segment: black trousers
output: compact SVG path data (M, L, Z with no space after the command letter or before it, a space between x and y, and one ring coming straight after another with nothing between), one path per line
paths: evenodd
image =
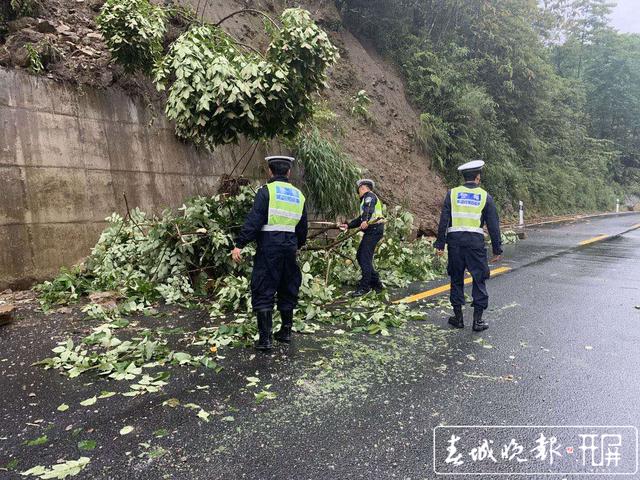
M359 288L367 290L380 284L380 280L378 272L374 269L373 260L376 246L382 238L384 233L384 229L382 225L375 225L368 228L365 232L358 249L356 258L362 273L362 277L359 284Z
M272 310L277 299L278 310L282 311L293 310L297 305L299 291L302 279L302 275L297 263L295 248L271 246L265 249L258 249L254 258L254 264L251 281L252 305L254 311Z
M448 245L448 273L451 278L450 300L452 306L461 306L465 304L464 291L464 280L465 270L468 270L473 280L472 290L473 306L485 310L488 306L488 300L489 298L485 282L490 276L490 272L487 259L487 253L486 248L475 246L454 246Z

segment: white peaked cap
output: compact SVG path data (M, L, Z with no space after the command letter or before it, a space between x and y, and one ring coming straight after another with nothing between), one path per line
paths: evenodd
M265 158L265 160L269 163L275 162L276 161L280 161L287 162L291 164L296 160L292 157L286 156L270 156Z
M485 163L483 160L474 160L469 162L468 162L458 167L458 171L462 172L465 171L476 170L480 170L484 167Z
M373 180L369 179L361 179L357 181L357 186L358 188L364 184L368 184L371 185L371 188L375 188L375 183Z

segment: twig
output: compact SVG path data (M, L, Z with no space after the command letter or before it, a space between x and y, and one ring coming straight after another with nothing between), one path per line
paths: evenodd
M139 230L143 236L146 236L144 232L140 226L134 219L131 214L129 207L127 198L125 193L123 191L123 195L127 212L127 216L131 221Z
M361 230L358 229L348 234L344 237L340 239L339 237L332 243L328 245L315 247L310 247L304 246L301 250L313 251L330 250L338 246L358 234ZM368 223L369 225L373 225L381 222L380 218Z
M253 146L253 144L250 144L249 147L236 163L234 166L234 167L229 175L229 177L232 177L235 171L238 166L242 161L251 149Z
M241 178L243 176L251 161L257 149L259 143L257 142L256 141L254 149L250 156L249 157L245 166L240 174Z
M331 227L323 227L317 232L316 232L308 237L308 240L312 240L324 234L329 231L334 229L338 229L338 227L337 226L333 226ZM313 230L313 227L309 227L312 228Z
M175 227L177 231L179 238L180 242L184 244L188 243L184 240L183 236L180 231L178 224L175 224Z
M276 28L279 28L278 24L268 15L260 10L250 9L244 9L232 13L224 17L214 25L217 27L219 26L227 20L235 16L235 15L248 13L249 14L260 15L264 17L270 21Z
M325 275L325 287L328 287L329 283L328 284L329 280L331 265L332 258L330 255L330 251L327 251L326 255L325 256L327 263L327 265Z

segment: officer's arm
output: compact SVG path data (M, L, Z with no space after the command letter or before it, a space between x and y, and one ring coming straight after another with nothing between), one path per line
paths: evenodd
M241 249L256 239L263 226L268 222L268 214L269 196L267 187L262 187L257 193L251 210L247 216L240 232L235 242L235 246Z
M308 229L307 207L306 202L303 207L303 211L302 216L296 227L295 231L297 239L297 243L298 249L302 248L305 244L307 239Z
M438 230L437 238L434 244L434 247L439 250L444 250L446 242L447 230L449 228L451 220L451 205L450 190L445 197L442 208L441 213Z
M347 224L349 229L359 228L362 222L361 219L360 215L359 217L356 218L348 222L348 224Z
M493 253L495 255L501 255L503 251L502 248L502 244L499 220L497 209L494 201L491 195L488 195L486 204L483 211L484 222L487 226L491 240Z

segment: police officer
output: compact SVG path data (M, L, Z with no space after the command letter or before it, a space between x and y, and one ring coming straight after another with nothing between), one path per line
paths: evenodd
M498 214L492 196L480 187L481 173L485 163L482 159L466 163L458 168L465 180L464 185L450 190L445 197L440 219L437 239L434 245L438 255L444 254L445 242L448 246L448 273L451 279L450 301L455 315L449 318L449 324L457 328L464 328L462 307L465 303L464 292L464 279L465 269L469 271L473 281L472 294L474 311L473 320L473 331L484 331L489 327L482 318L483 312L488 306L488 296L485 281L490 276L484 239L483 225L487 226L491 240L494 255L490 262L494 263L500 260L502 249Z
M378 292L382 291L384 287L373 264L373 259L376 246L382 238L384 233L383 216L383 204L373 191L375 184L373 180L367 179L362 179L357 182L358 191L361 202L360 207L360 216L348 223L340 226L342 230L357 228L365 232L357 252L357 260L362 272L362 276L357 290L353 292L351 296L358 297L364 295L373 289Z
M253 206L235 242L232 257L235 262L241 262L241 250L249 243L255 240L257 244L251 282L252 306L257 315L259 338L254 347L259 350L270 350L272 346L272 313L275 296L282 321L281 329L274 335L276 340L287 343L291 342L291 332L293 321L293 311L296 307L302 278L296 259L297 251L306 243L308 228L305 198L301 191L290 183L289 178L294 158L281 156L266 157L271 175L269 182L259 189L254 200Z

